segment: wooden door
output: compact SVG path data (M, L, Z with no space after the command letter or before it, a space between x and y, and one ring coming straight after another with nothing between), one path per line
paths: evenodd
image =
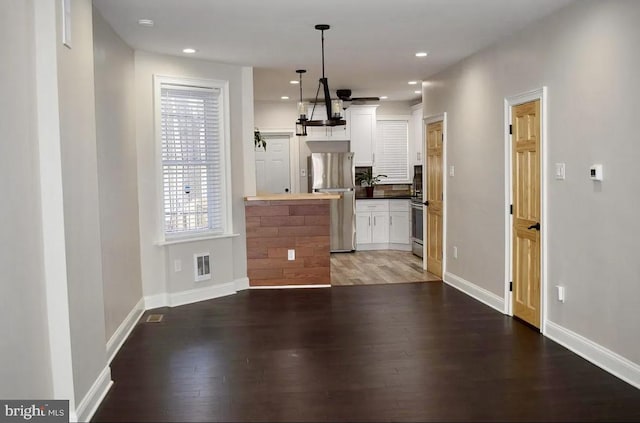
M426 204L426 252L427 270L437 276L442 277L443 237L443 162L443 122L439 121L427 125L427 141L426 149L427 153L426 168L426 183L427 187Z
M289 144L290 140L288 136L264 136L267 144L266 149L262 147L256 148L255 153L256 177L256 189L258 193L286 193L290 192L290 171Z
M540 327L540 182L540 100L530 102L512 107L512 152L513 228L513 255L512 260L513 282L513 315L538 328Z

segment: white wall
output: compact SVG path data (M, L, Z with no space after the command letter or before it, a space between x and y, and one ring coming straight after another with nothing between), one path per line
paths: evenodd
M567 300L564 304L557 301L553 288L548 293L548 319L636 363L640 363L640 318L640 291L637 235L640 231L637 161L640 156L640 145L637 141L637 115L640 108L640 83L636 72L640 65L640 3L632 1L584 1L574 3L490 48L474 55L428 81L423 88L424 116L448 112L448 162L456 167L455 178L448 177L447 271L503 297L505 252L504 237L504 98L544 86L548 86L548 222L548 283L551 288L560 283L566 287ZM605 179L600 185L589 180L588 167L594 163L603 163ZM552 176L555 162L566 162L566 181L557 181ZM450 253L453 245L458 247L459 259L453 259Z
M3 200L3 205L0 209L0 220L5 224L0 236L0 349L0 398L6 399L49 398L53 397L51 367L49 355L45 289L43 261L42 229L40 217L40 193L37 131L35 105L34 11L32 1L15 2L10 0L1 0L0 5L0 30L6 40L11 38L12 42L0 44L0 78L3 94L0 98L0 178L6 183L0 184L0 196Z
M179 57L161 55L136 51L135 56L136 91L136 138L138 157L138 185L143 292L145 296L151 296L213 286L246 278L246 247L244 215L245 175L246 161L253 163L253 157L244 153L248 145L253 152L253 132L247 137L245 125L253 129L253 116L243 112L245 97L252 97L252 79L247 77L247 68ZM233 212L233 230L239 237L203 241L165 246L156 245L162 229L157 219L160 202L157 191L157 166L154 129L153 75L229 80L229 90L231 146L231 168ZM208 251L212 254L213 280L195 283L193 275L193 253ZM175 273L173 261L176 257L182 259L182 271Z
M381 101L379 106L376 110L376 115L380 116L385 115L411 115L411 106L416 102L404 101Z
M112 29L94 7L93 15L94 67L96 107L96 130L100 215L101 252L106 334L108 340L142 297L138 211L138 201L135 132L135 105L134 52Z
M61 35L60 2L57 2L58 30L57 56L58 62L58 84L63 193L69 304L69 313L75 396L80 401L106 366L104 306L103 295L99 205L95 113L92 21L92 5L90 0L72 0L72 50L62 45Z

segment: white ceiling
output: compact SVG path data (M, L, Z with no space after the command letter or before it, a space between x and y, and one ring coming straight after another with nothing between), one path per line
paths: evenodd
M303 81L305 97L314 97L321 71L321 51L320 32L314 29L315 24L330 24L332 29L325 32L326 73L333 96L337 88L351 88L354 96L388 96L390 100L418 100L421 95L413 93L419 86L408 86L408 80L424 80L471 54L567 4L568 0L247 0L93 0L96 7L119 35L130 45L136 49L186 57L182 49L188 46L199 50L191 57L233 64L254 66L254 96L256 100L279 100L282 95L290 96L293 102L299 96L298 87L288 82L297 78L296 69L308 69ZM153 19L156 25L151 28L140 26L137 22L140 18ZM414 53L427 50L429 57L416 59Z

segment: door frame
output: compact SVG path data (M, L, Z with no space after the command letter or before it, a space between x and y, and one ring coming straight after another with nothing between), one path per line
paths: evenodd
M293 129L274 128L262 130L260 131L263 136L267 137L272 137L285 136L289 137L289 145L290 185L290 193L300 193L299 170L299 143L298 138L295 134L295 130Z
M540 100L540 167L539 171L540 177L540 222L541 226L540 237L541 241L540 250L540 310L541 321L540 330L542 334L546 334L547 314L547 295L548 283L547 272L548 232L547 203L548 181L547 172L548 168L547 149L547 101L548 93L547 86L512 96L505 97L504 101L505 173L505 248L504 314L513 316L512 292L510 290L510 282L513 281L512 274L513 247L512 243L513 231L513 217L510 211L512 200L512 136L509 132L509 127L512 122L512 107L521 104L533 101Z
M423 117L423 134L422 138L423 156L422 164L423 168L423 179L422 183L423 189L423 200L425 196L427 187L426 183L427 173L426 169L427 145L427 126L432 123L442 121L443 129L442 175L443 187L442 213L443 215L442 242L442 279L444 280L447 269L447 213L447 148L448 150L447 112L444 112ZM423 205L423 269L427 271L427 239L426 235L427 229L427 219L426 206Z

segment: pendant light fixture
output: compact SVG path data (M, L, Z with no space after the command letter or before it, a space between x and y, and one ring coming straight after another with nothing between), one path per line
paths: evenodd
M307 71L303 69L299 69L295 72L299 74L300 98L297 107L299 117L296 123L296 136L307 136L306 126L307 116L307 103L303 101L302 76Z
M320 78L311 115L304 121L299 119L303 126L320 126L331 127L335 126L346 125L346 121L342 118L341 114L343 109L342 104L342 100L331 100L328 80L325 75L324 50L324 31L330 29L330 26L325 24L315 25L315 29L321 31L322 61L322 78ZM316 106L318 106L318 98L321 86L323 88L324 100L324 105L326 109L326 119L313 119ZM301 116L300 110L299 115Z

